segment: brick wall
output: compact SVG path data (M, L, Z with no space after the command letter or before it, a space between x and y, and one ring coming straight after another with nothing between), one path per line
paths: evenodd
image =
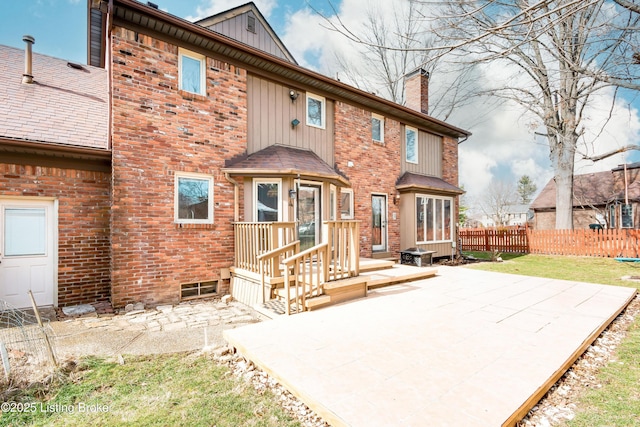
M178 46L117 27L113 34L113 204L111 225L113 248L112 300L116 307L132 302L154 304L179 301L180 284L220 279L220 269L230 267L233 262L233 187L219 170L224 166L224 161L246 151L246 71L208 57L206 70L207 96L194 96L178 91ZM174 223L174 180L176 171L204 173L214 176L214 223L210 225L181 225ZM228 292L228 282L223 282L218 292Z
M442 179L448 183L459 187L458 156L458 140L450 137L443 137L442 164ZM454 201L453 220L456 225L458 223L459 213L460 197L455 197ZM455 235L454 239L457 241L458 226L454 226L454 231Z
M58 302L60 306L75 305L109 299L110 278L109 211L109 195L110 173L25 165L0 164L0 195L14 197L48 197L58 199Z
M372 251L371 235L372 231L372 214L371 199L372 193L386 193L388 198L388 235L389 251L397 253L400 249L399 205L394 204L395 184L400 172L400 124L388 118L385 119L385 129L384 144L374 143L371 137L371 112L340 102L335 103L335 156L337 169L343 172L348 178L354 191L354 203L355 219L361 221L360 230L361 235L360 242L361 256L371 257ZM348 161L353 162L353 167L348 167ZM392 219L395 213L396 219Z

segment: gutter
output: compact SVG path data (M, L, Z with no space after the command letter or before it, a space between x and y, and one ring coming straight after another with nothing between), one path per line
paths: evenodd
M229 182L234 186L234 222L239 222L239 185L240 185L237 181L230 177L230 173L226 172L224 174L225 179Z

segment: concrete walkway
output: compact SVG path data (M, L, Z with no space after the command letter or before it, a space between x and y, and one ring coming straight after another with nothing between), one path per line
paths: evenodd
M635 289L494 273L464 268L439 267L439 275L434 278L372 291L367 298L324 309L224 331L224 337L244 355L279 381L333 426L491 426L512 425L526 413L635 295Z
M226 345L222 335L223 330L258 322L258 314L250 308L238 302L225 303L218 301L194 301L179 304L175 306L161 306L145 310L135 310L127 313L84 317L51 322L50 324L56 335L55 344L56 352L60 358L89 355L110 356L121 354L144 355L199 350L208 347L213 348Z

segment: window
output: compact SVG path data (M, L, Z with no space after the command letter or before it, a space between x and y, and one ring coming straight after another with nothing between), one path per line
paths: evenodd
M213 295L217 293L218 281L205 281L203 282L198 282L185 284L181 284L181 297L184 301L184 299L190 299L209 296Z
M384 117L372 113L372 139L377 142L384 143Z
M424 243L446 241L451 241L452 237L452 226L453 222L452 213L452 198L447 198L422 195L416 195L416 243Z
M342 219L354 219L354 206L353 189L341 189L340 200L340 211Z
M280 181L274 181L258 180L254 180L255 186L254 196L255 202L255 217L258 222L278 222L281 218L280 209L279 209L281 197L280 192L281 185Z
M615 229L616 227L616 207L615 205L611 205L610 208L610 219L609 228Z
M307 93L306 115L307 119L307 125L320 128L325 128L325 98L313 94Z
M621 228L633 228L633 206L630 204L622 204L621 207L621 221L620 219Z
M180 223L209 224L213 223L213 177L205 175L199 174L176 173L175 184L175 222Z
M417 142L418 133L416 129L409 127L405 127L405 143L406 161L410 163L418 163L418 140Z
M201 95L206 95L205 74L205 68L206 58L202 55L180 49L179 52L179 89L189 92Z

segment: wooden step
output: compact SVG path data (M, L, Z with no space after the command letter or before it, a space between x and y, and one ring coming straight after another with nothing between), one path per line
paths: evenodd
M331 304L331 296L327 295L322 295L320 296L313 297L305 300L305 306L307 310L311 311Z
M333 304L358 298L365 297L367 294L367 284L368 278L363 276L355 277L328 282L324 284L324 294L331 297L331 303Z

